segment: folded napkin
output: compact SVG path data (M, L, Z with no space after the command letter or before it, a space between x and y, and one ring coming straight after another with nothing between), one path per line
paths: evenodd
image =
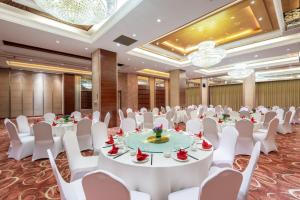
M207 142L204 140L203 140L202 144L202 148L205 149L209 149L213 146Z
M73 123L76 124L79 122L75 120L74 119Z
M60 118L61 117L57 116L56 115L55 120L59 120Z
M176 133L177 132L181 131L181 129L178 124L177 126L176 124L175 129Z
M123 130L121 128L116 134L119 136L123 136L124 134Z
M110 154L117 154L119 149L120 148L116 147L113 143L112 148L110 151L107 152Z
M112 135L110 135L109 138L109 140L104 143L108 144L114 144L114 140Z
M223 120L219 119L218 122L219 123L223 123Z
M187 151L183 149L180 149L177 153L177 158L181 160L186 160L188 155L187 156Z
M53 121L52 124L52 126L56 126L57 124L57 123Z
M135 132L140 132L141 131L141 127L140 129L139 127L135 129L137 131Z
M197 137L201 139L203 135L201 131L197 134L195 134Z
M244 114L243 116L241 116L242 119L246 119L245 118Z
M201 114L200 119L203 119L205 117L202 115Z
M251 117L250 121L253 123L256 123L256 119L255 121L254 117Z
M145 153L141 153L143 152L138 148L138 153L137 151L136 157L138 161L142 161L146 159L149 155Z

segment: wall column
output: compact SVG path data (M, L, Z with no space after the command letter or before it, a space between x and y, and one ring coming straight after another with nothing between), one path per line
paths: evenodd
M131 108L134 110L132 111L138 110L138 81L137 74L127 74L127 87L126 85L127 91L127 108Z
M166 79L164 83L165 87L165 106L169 106L170 105L169 100L169 81L167 80Z
M201 90L202 98L202 105L207 105L208 107L209 101L209 94L208 79L206 78L202 78L201 81L201 86L202 92Z
M93 111L98 110L101 114L101 120L103 121L105 116L107 112L110 112L111 116L109 127L113 127L117 126L117 84L118 80L117 75L118 77L117 70L117 53L101 49L99 49L92 53L92 80L93 86L92 91Z
M149 81L150 95L150 109L152 110L155 106L155 78L151 77L149 77Z
M255 107L255 73L252 73L252 74L243 80L243 105L249 107L251 109Z
M177 69L179 70L170 71L170 105L171 107L178 106L185 106L185 97L186 79L186 75L185 71Z

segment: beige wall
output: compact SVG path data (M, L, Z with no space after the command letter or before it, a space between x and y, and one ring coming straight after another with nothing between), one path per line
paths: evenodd
M151 77L149 77L149 81L150 97L150 109L152 110L155 106L155 78Z
M170 72L170 105L171 107L178 106L185 106L185 97L186 79L186 75L184 71L180 70L175 70Z

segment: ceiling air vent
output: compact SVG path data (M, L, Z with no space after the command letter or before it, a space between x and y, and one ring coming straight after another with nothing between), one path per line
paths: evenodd
M137 41L137 40L131 38L123 35L120 36L114 40L113 41L120 44L127 46L129 46Z
M118 67L123 67L124 65L125 64L118 63L118 65L117 63Z

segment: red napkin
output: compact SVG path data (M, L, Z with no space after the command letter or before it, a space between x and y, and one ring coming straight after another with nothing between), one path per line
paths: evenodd
M112 135L110 135L109 138L109 140L104 143L108 144L114 144L114 140Z
M124 134L123 130L121 128L117 133L118 136L123 136Z
M201 131L197 134L195 135L201 139L203 135Z
M120 148L116 147L113 143L112 148L110 151L107 152L110 154L117 154L119 149Z
M162 125L161 123L160 128L163 129L163 124Z
M203 119L205 117L202 115L201 114L200 119Z
M180 149L177 153L177 158L181 160L186 160L187 158L187 151L182 149Z
M56 115L55 120L59 120L60 118L61 117L57 116Z
M219 123L223 123L223 120L219 119L218 122Z
M140 132L141 130L139 127L135 129L137 131L135 132Z
M245 119L245 116L241 116L242 119Z
M146 159L149 155L144 153L142 153L142 152L138 147L138 151L136 157L138 161L142 161Z
M203 140L202 144L202 148L205 149L209 149L213 146L207 142L204 140Z
M176 124L175 129L176 133L177 132L181 131L181 129L178 124L177 126Z
M57 123L53 121L52 124L52 126L56 126L57 124Z
M76 124L79 122L75 120L74 119L73 123Z
M253 118L255 117L251 117L250 121L253 123L256 123L255 119Z

